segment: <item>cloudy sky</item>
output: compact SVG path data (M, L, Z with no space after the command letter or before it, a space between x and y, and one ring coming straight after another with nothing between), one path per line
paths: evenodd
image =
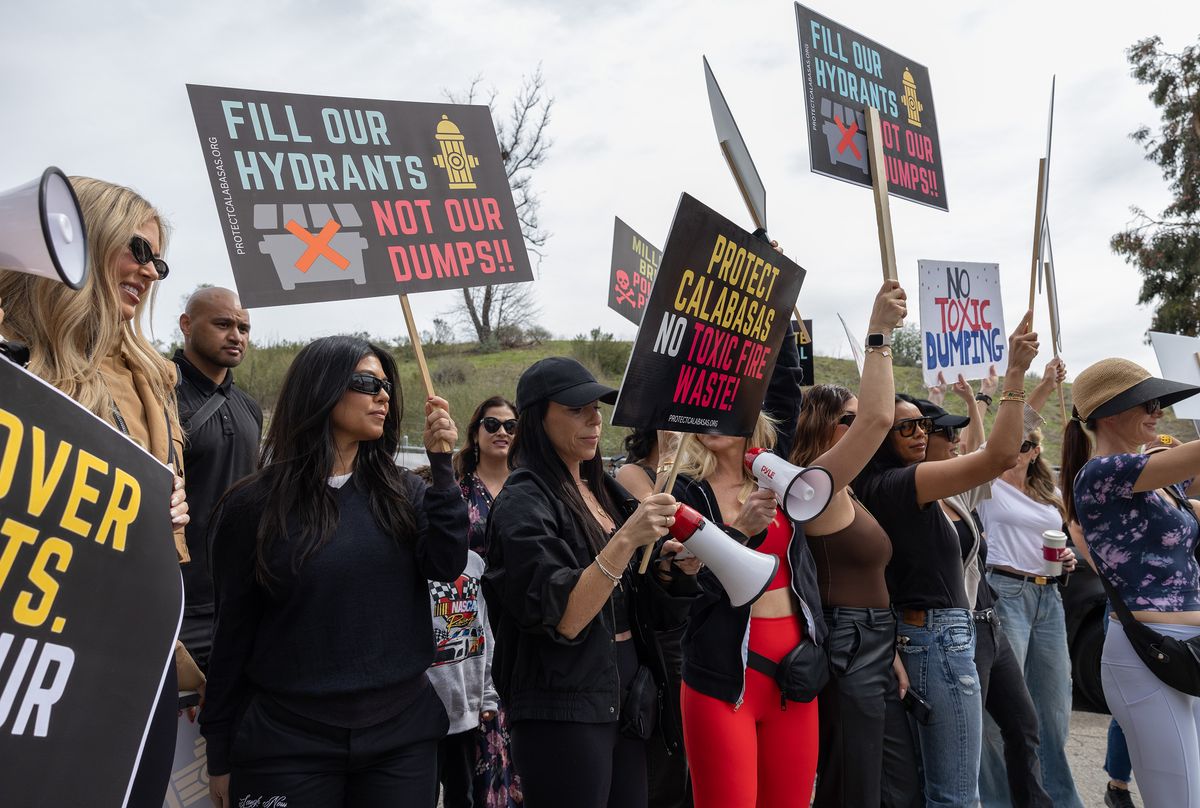
M707 54L767 186L771 233L809 273L798 305L814 322L817 353L850 356L836 311L861 333L881 275L870 191L811 173L803 122L801 70L793 6L784 0L555 2L551 0L418 3L367 0L236 3L46 2L6 8L0 43L6 159L0 162L0 189L27 181L48 165L133 186L160 208L172 223L171 276L161 289L152 325L159 338L171 339L180 297L202 282L232 286L233 279L186 94L186 83L365 98L436 101L480 75L505 96L539 63L555 101L550 160L535 178L550 239L537 288L544 326L569 337L596 326L630 338L634 329L605 305L614 214L661 247L680 193L685 190L737 222L751 225L715 141L700 58ZM1152 312L1135 304L1140 276L1109 251L1108 239L1128 223L1132 203L1155 213L1168 201L1165 183L1127 133L1158 118L1143 89L1129 77L1125 48L1155 33L1174 51L1194 41L1200 29L1200 4L1150 0L1106 7L1059 3L867 2L823 5L813 0L813 8L929 67L951 208L948 214L894 198L892 208L900 280L915 293L918 258L999 262L1009 322L1025 307L1037 165L1043 149L1051 75L1058 83L1050 206L1064 323L1064 352L1073 373L1105 355L1125 356L1157 369L1152 352L1142 341ZM256 336L299 339L356 329L392 338L405 330L396 299L381 299L254 310ZM423 327L454 304L453 292L414 297L414 309ZM1049 330L1043 304L1037 314L1039 330Z

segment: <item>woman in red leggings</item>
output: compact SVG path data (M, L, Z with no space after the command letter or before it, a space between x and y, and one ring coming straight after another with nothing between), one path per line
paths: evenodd
M683 641L683 683L681 699L685 742L696 808L784 808L809 805L817 760L818 709L816 700L806 703L786 702L773 679L745 665L744 647L778 662L807 635L820 643L825 633L817 591L815 566L802 531L777 508L773 492L758 490L742 461L748 446L773 448L776 431L767 416L761 415L752 439L699 435L682 463L674 495L754 549L779 556L781 564L767 591L753 604L735 608L710 568L701 568L698 578L703 595L694 602Z

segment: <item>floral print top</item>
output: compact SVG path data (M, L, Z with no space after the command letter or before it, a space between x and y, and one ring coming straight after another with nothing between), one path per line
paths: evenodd
M1091 459L1081 470L1074 483L1076 510L1090 553L1102 572L1131 610L1172 612L1200 610L1200 568L1194 555L1200 528L1193 512L1178 505L1159 491L1133 492L1133 488L1149 457L1139 454L1118 454ZM1192 481L1188 480L1171 487L1181 498Z
M459 484L463 497L467 504L469 517L468 548L486 559L487 554L486 528L493 497L484 484L473 472L460 479Z

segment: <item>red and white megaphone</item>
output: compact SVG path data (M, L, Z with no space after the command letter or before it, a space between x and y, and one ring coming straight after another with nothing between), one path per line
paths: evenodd
M759 486L773 491L780 507L793 522L802 523L812 520L824 511L831 499L833 492L833 480L829 471L819 466L799 467L791 464L777 455L755 447L745 454L744 461L747 467L754 475Z
M675 521L669 529L671 537L684 544L685 548L700 559L717 577L735 608L754 601L765 592L775 575L779 565L778 557L750 549L730 536L719 527L705 519L693 508L681 504L675 515Z

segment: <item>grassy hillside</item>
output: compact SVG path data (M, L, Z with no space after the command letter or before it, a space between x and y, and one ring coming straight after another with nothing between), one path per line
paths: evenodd
M448 399L457 421L462 425L479 402L496 393L514 398L516 383L523 370L542 357L557 355L573 356L589 367L603 383L619 386L631 343L608 340L600 333L586 339L550 341L528 348L510 349L492 353L478 353L471 344L427 345L426 354L438 393ZM236 374L238 384L262 403L265 411L273 408L286 369L300 346L296 344L254 345ZM409 348L398 346L391 349L398 362L405 399L403 430L414 444L420 442L423 420L423 391L417 367ZM855 391L859 382L853 361L817 356L816 361L816 382L842 384ZM1056 394L1043 410L1046 457L1054 464L1058 463L1063 422ZM919 368L897 368L896 373L897 390L924 397L925 393ZM1167 414L1160 423L1160 429L1185 441L1196 438L1190 421L1178 421ZM622 454L620 442L625 430L606 426L601 443L604 455ZM963 413L963 403L953 394L947 396L946 408L952 412ZM1068 414L1071 406L1070 384L1065 390ZM1038 378L1029 377L1026 389L1032 390Z

